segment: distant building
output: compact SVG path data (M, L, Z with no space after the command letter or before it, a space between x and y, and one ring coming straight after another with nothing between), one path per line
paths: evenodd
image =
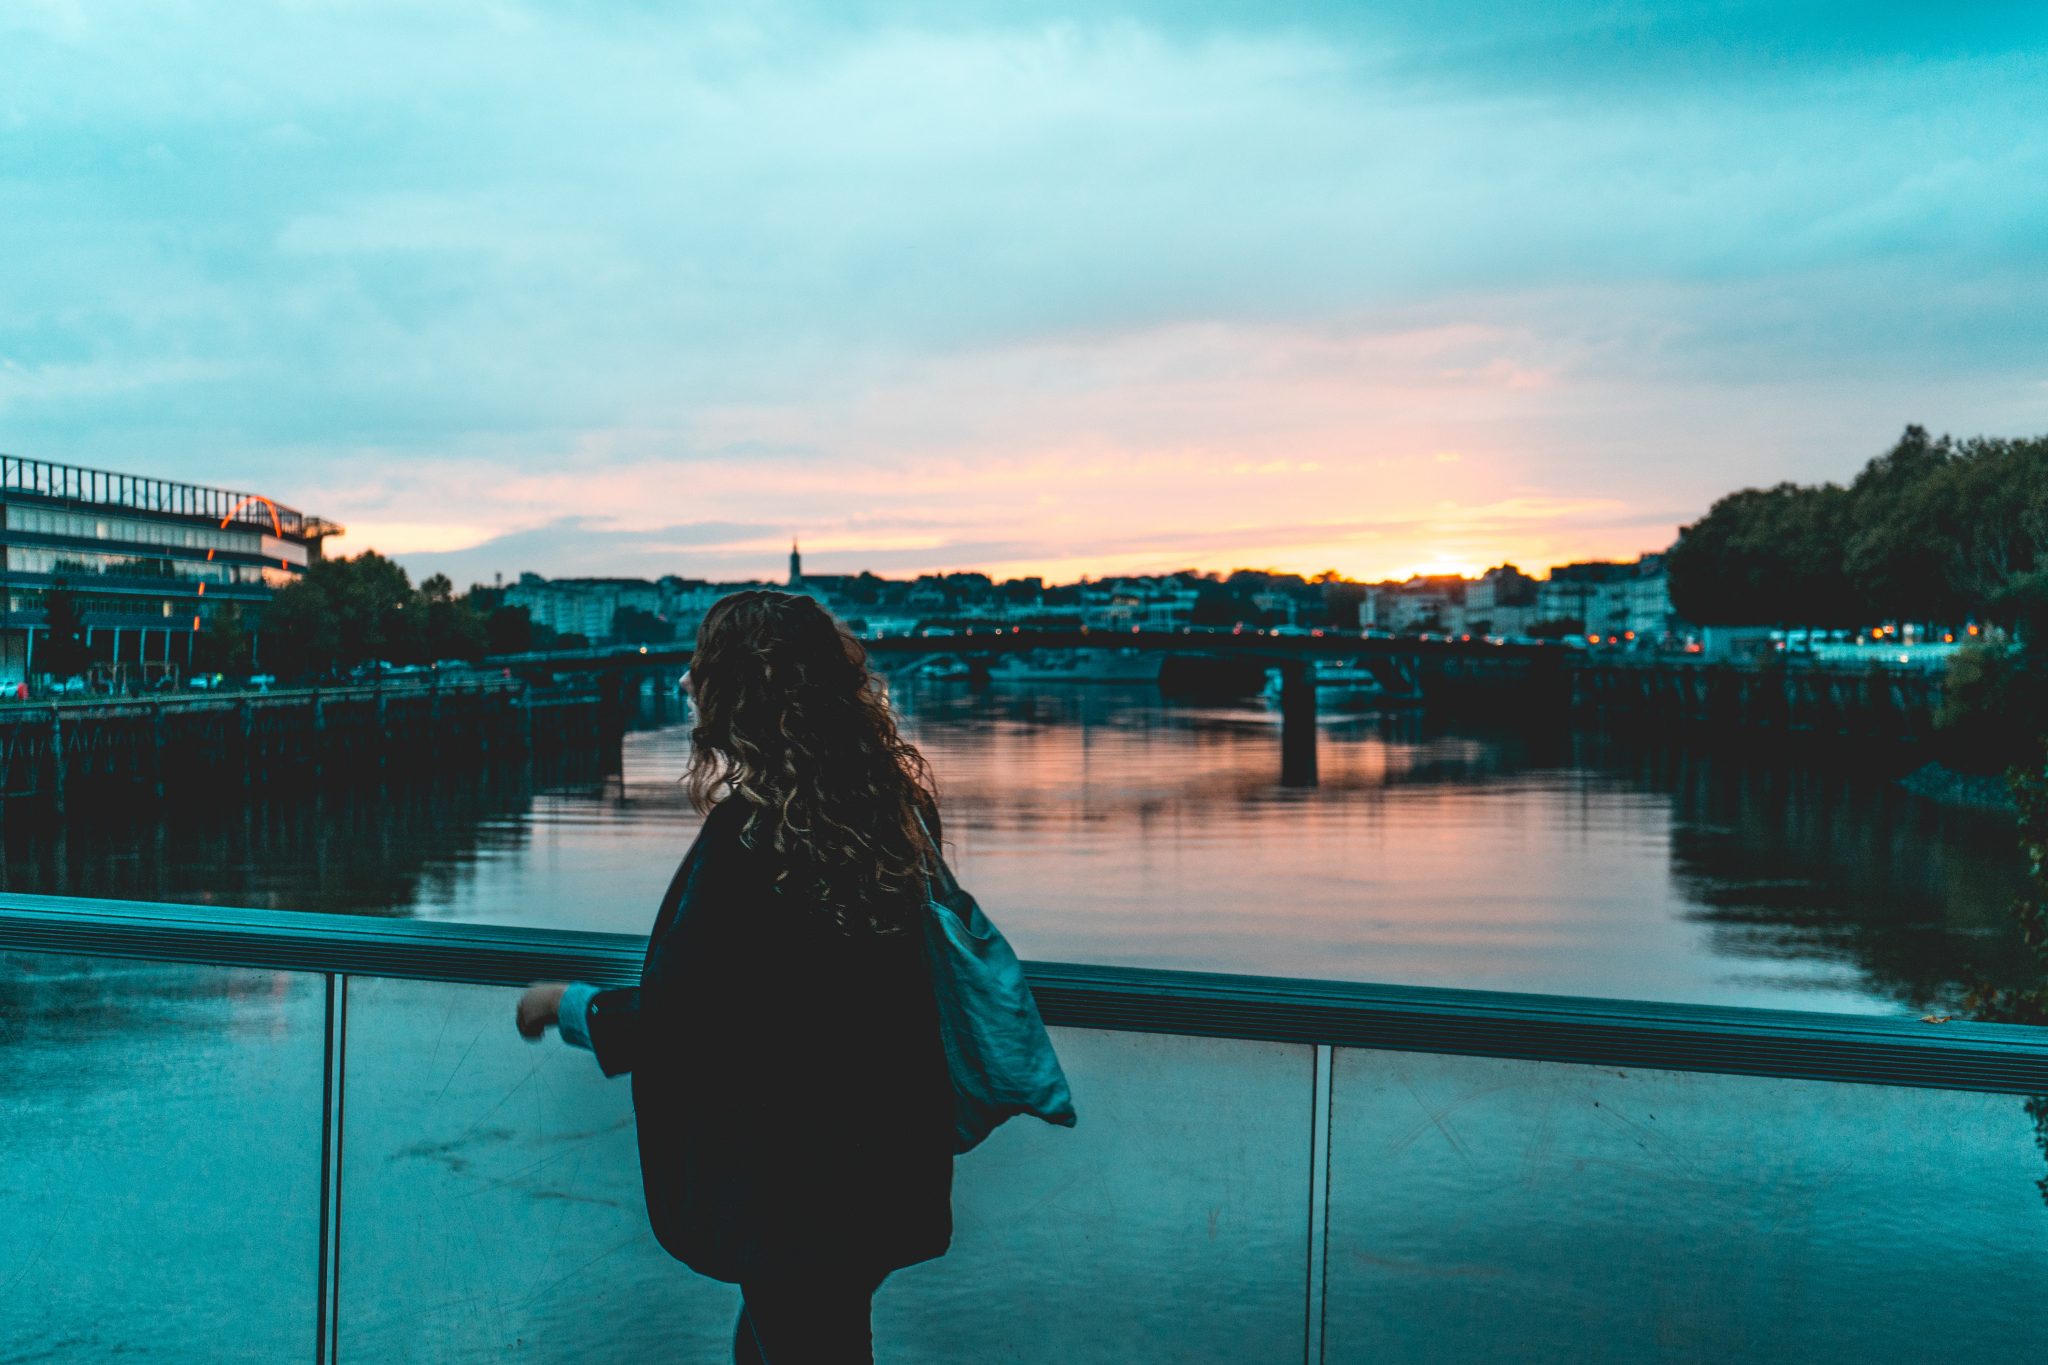
M247 610L260 641L261 610L276 589L299 579L339 526L252 493L168 481L7 456L0 458L0 683L13 684L38 674L36 651L47 639L48 595L60 585L73 594L91 666L132 674L135 682L188 669L194 634L225 605Z
M1538 585L1536 616L1541 623L1576 622L1589 633L1599 630L1611 612L1605 589L1610 584L1622 582L1633 572L1633 564L1608 561L1591 561L1553 566L1547 578Z
M673 625L677 641L684 643L694 642L704 617L714 603L731 591L729 587L699 579L686 579L671 575L657 581L659 613Z
M1537 619L1540 582L1510 563L1490 569L1467 587L1463 613L1463 628L1499 636L1522 635Z
M797 541L793 538L791 551L789 557L789 565L787 586L793 590L804 582L800 553Z
M1538 585L1537 619L1548 622L1576 620L1587 635L1627 643L1649 645L1664 641L1674 633L1677 622L1670 602L1664 554L1654 553L1630 562L1587 562L1553 567L1547 580Z
M1367 589L1361 604L1361 625L1391 632L1447 632L1463 628L1468 583L1461 575L1417 575L1404 582L1376 584Z
M1660 643L1678 634L1678 622L1670 597L1665 554L1658 553L1642 555L1635 566L1636 573L1622 584L1626 600L1622 615L1623 628L1636 642Z
M1177 577L1104 579L1083 585L1081 600L1081 623L1086 629L1130 632L1134 629L1149 631L1173 631L1192 624L1194 607L1199 591L1197 587Z
M1284 619L1274 624L1294 625L1298 623L1299 603L1293 595L1277 588L1267 588L1253 592L1250 597L1250 604L1265 618L1279 617Z
M506 605L525 608L533 622L561 634L578 634L595 645L612 639L615 619L620 609L629 608L653 615L662 615L662 591L655 583L638 579L601 578L549 579L530 572L521 574L517 584L506 591Z

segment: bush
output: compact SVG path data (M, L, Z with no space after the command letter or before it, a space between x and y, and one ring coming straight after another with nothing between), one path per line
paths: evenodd
M1941 702L1934 719L1944 761L1967 772L2003 772L2021 755L2033 751L2048 730L2048 673L2041 665L2040 651L1985 644L1960 651L1949 662Z
M2017 808L2019 845L2028 867L2027 881L2011 909L2023 942L2040 965L2041 982L2026 988L2002 988L1969 975L1963 1005L1976 1018L2002 1022L2048 1024L2048 742L2043 742L2029 763L2009 771L2006 778Z

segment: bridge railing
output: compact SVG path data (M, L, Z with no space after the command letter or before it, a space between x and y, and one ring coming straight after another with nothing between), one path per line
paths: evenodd
M877 1337L897 1361L1517 1361L2024 1358L2048 1330L2048 1209L2042 1197L2048 1033L2003 1026L1039 964L1031 970L1083 1115L1072 1132L1018 1120L958 1164L954 1250L892 1276L877 1302ZM627 1083L603 1081L587 1054L514 1036L511 987L536 979L634 980L643 941L618 934L0 895L0 1337L28 1356L151 1351L170 1358L418 1361L719 1359L736 1296L675 1266L646 1232Z
M317 698L332 702L358 701L383 696L440 694L448 696L520 693L531 686L523 679L474 674L449 678L401 677L378 683L348 683L317 686L206 688L100 695L72 693L21 700L0 699L0 717L21 713L49 715L53 709L61 713L86 712L101 714L149 710L160 707L189 710L247 703L258 706L299 705Z

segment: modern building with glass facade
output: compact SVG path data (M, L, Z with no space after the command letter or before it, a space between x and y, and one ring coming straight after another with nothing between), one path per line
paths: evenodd
M189 669L194 637L225 603L257 612L277 588L298 578L320 554L322 541L342 528L260 495L0 455L0 682L11 684L39 673L35 652L47 639L48 594L61 586L73 595L91 662L136 681Z

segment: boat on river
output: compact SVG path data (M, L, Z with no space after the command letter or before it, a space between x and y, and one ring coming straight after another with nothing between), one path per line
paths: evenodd
M911 671L911 675L922 681L956 681L970 679L973 675L972 665L954 655L941 655L919 661Z
M1159 653L1129 649L1111 650L1035 650L991 659L987 674L992 681L1117 683L1126 684L1157 684L1166 657Z
M1315 660L1309 666L1316 687L1318 704L1324 706L1369 706L1393 699L1394 695L1361 660ZM1283 684L1282 670L1270 667L1263 694L1268 701L1278 704Z

